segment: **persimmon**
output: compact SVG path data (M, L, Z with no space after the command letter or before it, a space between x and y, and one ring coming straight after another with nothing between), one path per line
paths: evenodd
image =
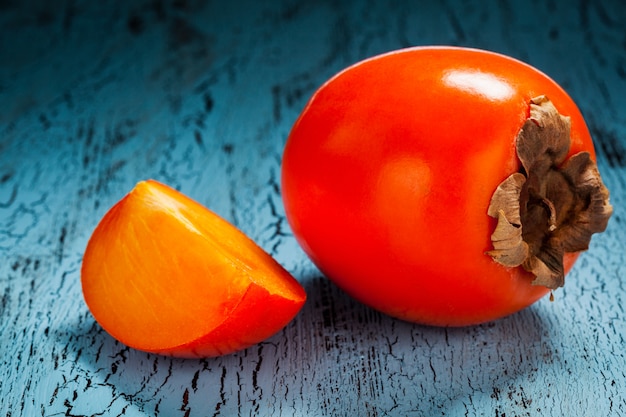
M96 321L112 336L130 347L144 351L181 357L203 357L227 354L263 341L280 330L293 319L305 302L306 295L299 283L267 253L233 225L200 204L179 192L159 182L149 180L141 182L106 213L95 229L87 245L82 264L81 279L84 298Z
M332 77L313 94L290 132L283 154L281 184L287 218L298 242L323 273L354 298L389 315L419 323L444 326L472 325L496 319L523 309L560 286L581 251L587 249L592 234L605 230L612 211L607 191L599 176L592 139L577 105L558 84L542 72L518 60L488 51L451 47L417 47L382 54L354 64Z

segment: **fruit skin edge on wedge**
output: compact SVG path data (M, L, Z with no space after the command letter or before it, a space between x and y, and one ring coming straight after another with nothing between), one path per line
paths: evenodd
M96 321L111 335L123 343L138 350L180 357L208 357L222 355L241 350L267 339L288 324L302 307L306 299L305 292L298 282L267 253L235 227L203 206L168 186L153 180L141 181L105 214L90 238L83 259L81 277L84 298Z

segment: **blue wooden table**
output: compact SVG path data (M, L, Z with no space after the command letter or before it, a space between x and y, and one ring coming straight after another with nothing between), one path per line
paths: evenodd
M165 0L90 2L0 1L0 416L467 416L626 416L625 210L626 172L626 10L622 1L506 1L490 2L240 1L224 2ZM606 233L595 236L552 303L544 299L520 313L492 323L464 328L429 328L392 319L357 303L324 278L299 248L287 225L279 192L281 152L293 122L314 90L335 72L363 58L404 46L446 44L477 47L511 55L538 67L559 82L579 104L597 144L599 168L610 191L614 212ZM305 287L309 299L301 312L285 329L261 344L228 356L201 360L172 359L132 350L115 341L96 324L82 299L79 270L86 242L101 216L140 180L154 178L175 187L230 220L285 266Z

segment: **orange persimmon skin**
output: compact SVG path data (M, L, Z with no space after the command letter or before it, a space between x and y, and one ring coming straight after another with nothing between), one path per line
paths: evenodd
M293 127L284 150L281 183L287 218L299 243L322 272L353 297L382 312L409 321L438 326L463 326L494 320L527 307L549 292L545 287L531 285L533 277L521 268L504 268L484 253L492 248L490 238L496 222L486 214L495 187L521 167L515 151L515 138L529 114L530 99L545 94L562 114L571 118L571 155L587 150L595 160L593 143L579 109L565 91L543 73L517 60L490 52L454 47L420 47L392 52L360 62L335 75L314 94ZM565 254L565 272L571 268L578 254Z
M81 279L84 298L95 319L112 336L128 346L144 351L180 357L207 357L228 354L260 342L276 333L292 320L304 304L306 297L303 289L295 279L266 253L239 230L203 206L173 189L150 179L140 183L105 214L90 238L83 259Z

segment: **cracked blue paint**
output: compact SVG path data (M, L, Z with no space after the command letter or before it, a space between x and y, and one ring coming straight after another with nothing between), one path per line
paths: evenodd
M626 56L623 51L626 10L619 1L587 2L486 2L336 1L217 2L162 0L90 2L0 2L0 260L0 415L5 416L336 416L473 415L496 416L605 416L626 414L626 320L624 196L626 192ZM540 68L562 84L580 106L597 146L598 162L615 210L608 229L580 259L554 303L544 302L498 322L463 329L437 329L396 321L357 303L320 275L298 246L285 220L280 194L280 156L291 127L311 94L331 75L362 58L402 47L429 44L450 44L479 47L511 55ZM140 180L157 178L190 196L237 225L294 274L308 292L308 302L293 322L272 338L244 351L214 359L180 360L133 351L113 339L96 324L81 298L80 265L86 242L101 216Z

